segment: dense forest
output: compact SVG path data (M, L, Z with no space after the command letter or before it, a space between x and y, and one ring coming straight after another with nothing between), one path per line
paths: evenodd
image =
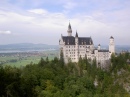
M84 59L80 58L78 63L72 63L71 60L68 64L64 64L64 62L63 58L59 59L57 58L52 59L54 60L49 61L47 57L46 59L41 58L41 60L36 64L31 63L27 65L24 67L19 68L8 66L0 66L0 97L130 97L130 95L128 91L126 91L125 87L126 83L129 84L130 67L127 61L129 58L130 60L130 54L128 53L124 53L126 54L121 54L117 56L113 55L112 55L110 68L107 70L103 70L99 68L96 67L96 59L91 62L85 57Z

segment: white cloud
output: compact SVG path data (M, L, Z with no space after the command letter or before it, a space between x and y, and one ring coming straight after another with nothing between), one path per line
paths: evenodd
M43 9L31 9L33 10L28 10L29 12L37 14L47 14L47 11Z
M7 11L0 10L0 14L3 14L1 15L0 16L1 17L0 21L6 23L10 22L14 23L19 22L27 22L32 20L34 18L32 16L24 15L17 12Z
M11 34L11 31L0 31L0 34Z
M30 9L27 14L20 14L16 12L2 12L3 16L0 16L4 18L4 22L2 23L1 21L0 24L1 27L5 27L4 29L9 29L16 33L20 33L19 34L18 36L12 36L15 37L21 37L18 39L20 39L19 41L31 42L31 41L35 43L46 40L47 43L50 44L58 44L58 40L60 36L60 34L67 35L67 28L69 20L66 14L60 13L52 13L47 11L43 9ZM99 17L104 18L104 14L103 16L101 12L101 14L97 14L98 16L78 15L76 15L70 19L70 22L72 26L73 34L74 36L77 29L79 36L85 36L87 37L90 36L94 39L94 43L96 44L99 43L104 44L108 43L108 41L107 39L112 35L117 35L118 33L122 33L123 29L124 28L119 28L113 27L113 22L111 23L101 21L97 18L95 20L95 17ZM6 32L6 34L9 34L11 32ZM30 14L30 12L32 13L36 13L34 14ZM50 41L51 38L54 41ZM33 38L28 38L28 36L31 37ZM15 38L12 39L13 42L14 40L13 39L17 39ZM104 41L100 40L103 39ZM127 30L126 34L128 32ZM5 24L4 26L3 23ZM116 25L118 24L117 22ZM2 31L1 33L3 33ZM6 27L5 26L6 24Z
M78 5L74 2L67 2L63 7L68 10L70 10L76 7Z
M98 4L98 7L94 6L89 5L89 2L86 2L86 0L82 0L84 4L82 12L79 12L82 10L76 8L81 6L77 0L73 3L72 0L68 0L65 2L61 1L61 4L59 8L64 8L59 11L50 9L46 9L38 7L31 7L25 10L26 9L22 9L21 8L22 12L19 12L13 9L14 10L4 10L4 11L0 9L0 29L8 29L12 31L13 31L13 35L16 33L20 36L18 36L18 41L27 41L36 43L39 42L39 43L45 41L50 44L58 44L58 40L60 36L60 34L67 35L67 28L69 20L72 26L73 34L74 36L77 29L79 36L90 36L95 40L94 42L106 44L108 41L107 39L112 35L114 36L116 40L120 41L116 44L119 44L121 40L122 44L127 43L128 39L130 41L129 37L130 35L129 24L130 26L130 14L128 6L127 9L124 7L121 9L115 10L111 10L114 8L118 8L118 6L116 2L111 3L111 1L109 4L100 2L100 4ZM16 41L12 39L15 39L16 39L14 35L11 39L12 36L11 36L7 38L14 42ZM123 38L127 38L127 41L123 40ZM4 31L7 34L12 33ZM64 13L65 11L69 11L68 13ZM0 35L0 40L2 36L3 38L3 35ZM88 11L92 11L89 14ZM110 5L112 6L108 7L106 7ZM29 37L27 36L31 37L33 38L27 38ZM98 1L95 3L94 4L98 3ZM1 34L3 33L3 31L0 33ZM106 1L104 2L108 2L110 1ZM94 3L95 0L93 0ZM6 37L7 35L4 35ZM57 2L52 2L55 3ZM50 10L52 11L47 11Z

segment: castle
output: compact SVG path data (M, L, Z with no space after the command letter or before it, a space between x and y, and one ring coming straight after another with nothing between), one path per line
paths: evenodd
M87 58L92 60L96 59L97 63L97 67L105 68L107 63L110 60L112 52L113 53L115 53L115 48L114 39L111 35L109 45L109 50L101 49L100 43L97 48L94 45L93 41L91 37L79 37L77 31L76 32L75 36L76 37L72 36L72 29L70 24L69 22L67 33L68 31L68 36L62 36L61 34L61 37L59 41L60 51L61 52L62 50L63 54L64 62L67 63L68 63L69 59L70 60L73 62L78 62L80 57L83 58L86 56Z

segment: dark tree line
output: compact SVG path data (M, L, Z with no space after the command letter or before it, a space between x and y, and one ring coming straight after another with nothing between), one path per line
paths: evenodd
M96 67L96 60L94 60L90 63L88 59L85 57L84 59L80 58L78 63L72 63L71 60L68 64L64 65L64 61L63 58L59 59L55 57L53 60L49 61L48 58L44 59L42 57L38 64L29 63L31 64L24 66L26 67L19 68L7 66L3 67L1 65L0 70L0 97L130 97L127 93L119 83L114 83L115 78L113 77L111 72L116 71L116 69L125 68L126 68L126 59L130 58L130 54L126 54L124 55L120 55L116 58L113 54L111 61L112 61L112 65L110 69L110 71L104 71L99 68ZM94 84L95 80L96 81L98 85L96 87ZM127 69L129 68L127 65Z

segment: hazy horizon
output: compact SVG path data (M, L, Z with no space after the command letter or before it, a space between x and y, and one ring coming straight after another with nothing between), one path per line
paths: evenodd
M52 46L50 45L59 46L59 44L52 44L40 43L10 43L8 44L0 44L0 46L9 45L15 45L26 44L24 45L28 44L39 45L48 45ZM130 45L117 44L114 45L117 46L129 46L130 48ZM109 46L109 44L102 44L101 47L104 46L102 47L106 46ZM97 45L99 44L94 44L95 47L99 46Z
M0 1L0 45L6 44L27 43L43 44L58 45L61 34L64 36L67 36L67 32L69 21L70 21L72 28L72 33L74 37L77 29L79 37L89 37L91 36L95 45L101 44L102 45L108 45L110 36L113 36L115 40L115 44L118 45L129 45L130 37L129 39L130 33L130 28L129 30L130 20L130 1L128 0L79 0L59 0L55 1L41 0L2 0L4 1Z

